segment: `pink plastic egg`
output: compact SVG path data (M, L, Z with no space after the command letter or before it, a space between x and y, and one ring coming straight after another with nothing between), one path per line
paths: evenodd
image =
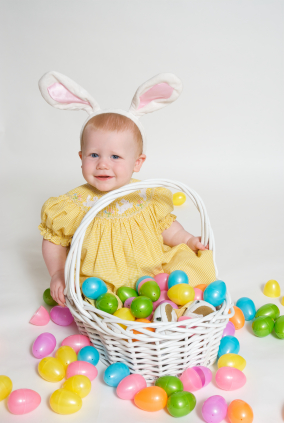
M165 300L161 301L159 305L160 305L164 303L169 303L174 309L178 309L178 305L177 305L173 302L170 300Z
M80 349L86 346L92 346L92 345L88 337L84 335L76 334L77 335L73 335L69 336L62 341L61 345L64 346L69 346L75 350L76 354L78 353Z
M161 273L153 277L159 286L161 291L167 291L167 284L169 276L169 274L165 273Z
M246 382L246 377L244 373L240 370L236 368L230 367L221 367L223 368L219 368L216 374L216 383L220 389L227 390L225 391L230 391L238 389L244 386Z
M13 391L10 395L8 399L8 406L10 413L18 415L25 414L32 411L37 408L41 401L40 395L36 392L32 390L28 389L20 389Z
M147 387L147 385L146 381L142 375L138 374L132 374L128 376L127 376L123 379L121 381L118 385L116 391L119 398L127 400L133 400L136 393L140 391L142 389Z
M67 307L56 306L52 308L50 312L50 316L53 322L61 326L67 326L71 324L74 320L74 319L70 311Z
M129 299L128 297L124 303L123 307L131 309L130 308L131 304L134 299L138 297L130 297Z
M159 299L157 301L153 302L153 311L155 311L158 306L161 302L165 300L170 301L167 295L167 291L161 291Z
M226 326L223 332L223 333L222 337L229 336L234 336L235 334L235 329L236 331L234 324L230 321L229 321Z
M222 396L218 395L215 395L210 397L203 403L202 410L202 415L206 423L219 423L223 421L226 417L227 413L227 405L226 401Z
M95 379L97 376L98 372L96 367L92 364L88 362L82 361L74 361L68 365L66 373L66 379L76 375L83 375L88 377L91 381Z
M202 366L195 366L185 370L179 378L182 382L184 387L184 391L186 391L191 392L196 391L208 385L212 379L212 373L210 369L206 367Z
M203 292L202 290L198 288L194 288L195 294L194 300L203 300Z
M50 320L50 317L48 311L42 306L40 306L40 307L35 313L30 320L29 323L34 324L32 325L42 326L46 325Z
M52 353L54 351L56 344L56 340L53 334L49 333L43 333L37 337L33 344L32 349L33 356L40 359L45 357Z

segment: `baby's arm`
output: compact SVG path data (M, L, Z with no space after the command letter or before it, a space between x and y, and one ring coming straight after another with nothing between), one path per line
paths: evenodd
M61 306L65 306L65 302L64 291L65 285L64 270L67 254L67 248L60 245L57 245L47 240L43 239L42 250L43 256L48 270L51 277L50 287L50 291L51 295L56 302Z
M199 250L204 250L209 248L207 244L206 248L201 242L201 237L196 237L184 230L183 226L179 222L175 220L168 229L164 230L162 233L164 244L165 244L171 247L178 245L183 243L188 245L190 249L192 249L195 253Z

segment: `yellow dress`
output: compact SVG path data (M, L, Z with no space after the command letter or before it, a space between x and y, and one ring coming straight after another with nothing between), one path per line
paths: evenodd
M212 251L199 251L197 255L184 243L171 248L163 243L162 232L169 227L176 218L171 212L173 211L172 192L168 189L159 187L140 190L115 200L107 207L98 213L87 229L82 248L80 278L81 285L86 278L94 276L103 279L113 293L122 285L134 287L138 278L145 275L154 276L160 273L169 273L178 269L187 272L191 287L201 283L209 283L216 280ZM44 203L41 213L41 222L39 229L44 238L55 244L69 247L73 236L84 216L90 209L106 192L102 192L88 184L84 184L58 197L51 197ZM132 178L130 183L140 181Z

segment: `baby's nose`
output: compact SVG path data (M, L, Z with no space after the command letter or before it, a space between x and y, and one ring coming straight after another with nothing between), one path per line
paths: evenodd
M107 160L106 160L102 158L102 159L99 160L97 164L97 169L108 169L109 166Z

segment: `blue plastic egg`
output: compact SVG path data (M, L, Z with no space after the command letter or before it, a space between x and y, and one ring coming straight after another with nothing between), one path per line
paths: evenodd
M206 287L204 291L203 300L210 303L211 304L216 307L222 304L226 297L226 285L223 281L219 280L218 280L214 282L213 282Z
M227 336L222 338L220 343L218 353L218 357L220 357L225 354L233 353L234 354L238 354L240 349L240 345L238 339L233 336Z
M236 306L241 309L244 315L246 321L250 321L250 320L254 319L256 312L255 304L254 303L250 298L246 297L242 297L237 301Z
M173 286L179 284L188 284L189 282L188 276L187 275L184 271L180 270L174 270L170 275L168 279L168 289L169 289Z
M82 291L84 295L88 298L93 299L97 299L99 296L107 293L107 287L104 281L96 277L90 277L85 280L82 285Z
M106 384L112 387L117 387L121 380L130 375L130 371L128 366L127 365L123 363L117 362L118 363L111 364L105 371L104 376L104 380Z
M96 366L99 361L100 356L98 351L95 347L91 346L85 346L87 347L83 347L78 353L77 360L80 361L85 361L90 363Z

